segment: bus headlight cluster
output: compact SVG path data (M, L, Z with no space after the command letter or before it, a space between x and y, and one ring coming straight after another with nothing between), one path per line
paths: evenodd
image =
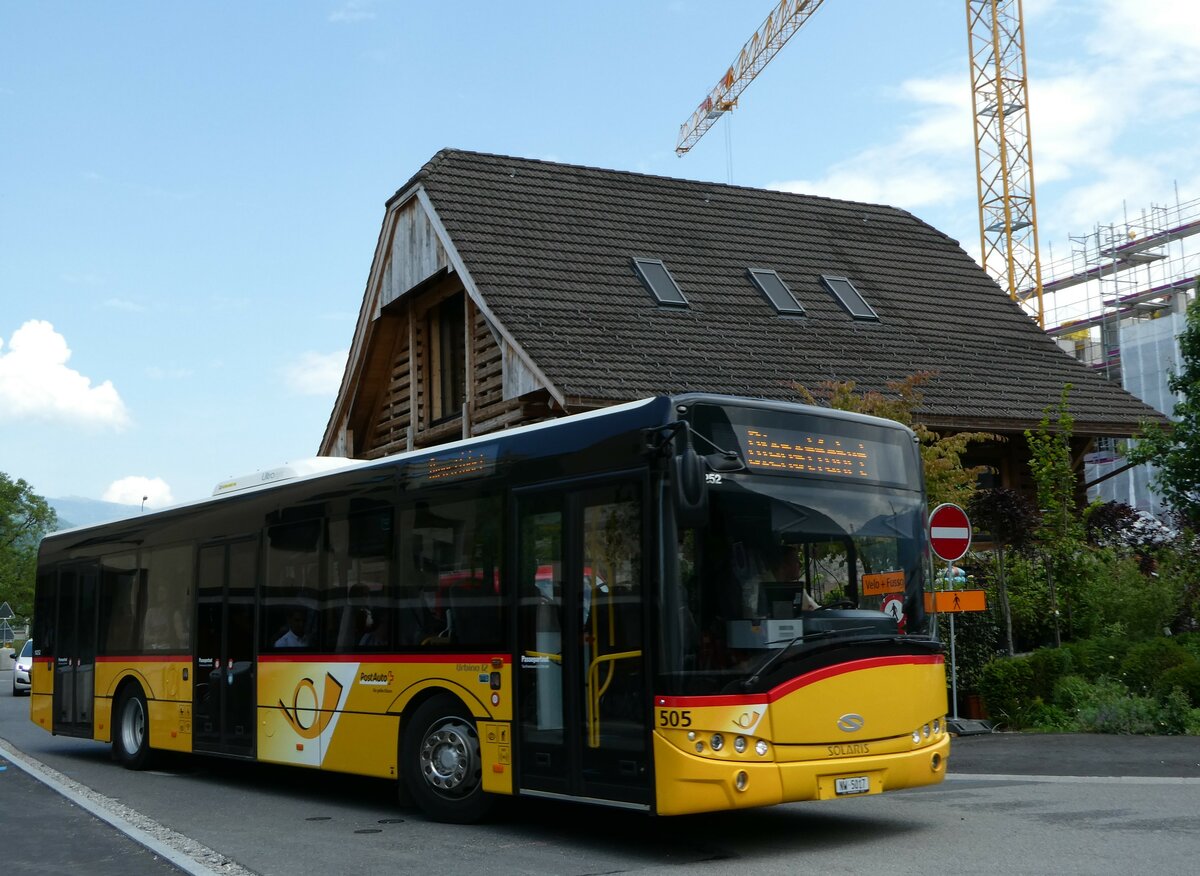
M931 722L927 723L911 732L911 737L914 745L919 745L926 741L940 736L944 728L942 719L935 719Z
M762 739L752 739L739 735L733 738L732 747L734 752L739 755L745 755L751 747L756 755L760 757L766 757L770 750L767 741ZM707 747L714 752L720 752L726 748L726 739L724 734L718 732L711 735L707 740ZM706 748L706 741L696 731L690 731L687 735L688 741L694 743L694 748L697 753L703 753Z

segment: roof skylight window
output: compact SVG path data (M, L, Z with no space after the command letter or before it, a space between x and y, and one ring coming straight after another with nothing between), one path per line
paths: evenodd
M661 260L645 258L634 258L633 263L636 272L649 291L653 294L658 303L679 307L687 307L688 303L678 285Z
M857 320L879 320L878 316L848 278L833 276L821 275L820 280L826 288L841 304L852 317Z
M748 268L748 274L755 285L781 315L805 315L805 310L796 299L793 293L774 270L759 268Z

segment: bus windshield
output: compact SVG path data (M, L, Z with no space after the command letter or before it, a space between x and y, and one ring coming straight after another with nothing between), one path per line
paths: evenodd
M848 640L887 639L926 633L922 587L927 574L923 535L925 507L913 451L892 440L890 428L870 427L880 434L871 436L867 459L817 463L821 470L811 473L800 470L805 461L764 475L751 463L747 472L724 476L710 486L708 519L703 525L678 532L676 562L668 561L662 612L662 682L669 693L678 695L744 691L767 668ZM785 423L751 427L740 434L786 434ZM779 449L775 438L767 449L784 466L791 448ZM814 432L811 424L789 430L795 435ZM827 434L841 424L827 422L816 424ZM897 429L894 434L911 445L908 433ZM851 468L869 464L867 476ZM745 459L747 448L740 440L736 446ZM895 486L908 477L912 484Z

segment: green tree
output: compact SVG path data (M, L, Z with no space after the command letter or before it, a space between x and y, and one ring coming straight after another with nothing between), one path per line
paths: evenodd
M1071 596L1077 595L1071 573L1077 570L1076 560L1084 544L1084 528L1076 504L1077 477L1072 463L1070 446L1074 422L1067 403L1072 384L1065 384L1051 424L1051 410L1047 408L1036 432L1026 430L1025 434L1030 450L1030 467L1035 482L1040 515L1040 525L1037 532L1039 546L1045 557L1050 579L1052 612L1058 617L1057 589L1060 585L1064 589L1070 617Z
M35 494L29 484L21 479L14 480L0 471L0 600L8 601L16 615L28 617L31 613L38 544L42 536L53 529L57 522L56 513L43 498Z
M857 412L894 420L911 428L919 439L930 509L946 502L964 505L973 492L979 475L988 470L986 466L964 467L961 457L971 445L978 442L1002 440L999 436L983 432L963 432L941 435L920 423L916 413L925 397L918 387L932 379L932 372L921 372L901 380L889 381L886 385L887 393L876 391L859 391L854 381L824 381L818 387L819 397L800 384L793 385L810 404L823 403L835 409Z
M1037 513L1027 498L1021 494L1007 488L995 488L976 492L969 501L967 507L968 514L975 527L989 534L996 553L996 583L1005 632L1005 646L1010 657L1014 654L1012 615L1006 578L1005 553L1008 548L1019 549L1031 540L1038 525Z
M1182 366L1180 371L1169 376L1168 387L1181 398L1172 408L1173 423L1166 427L1156 423L1143 423L1141 438L1127 451L1128 461L1135 463L1152 463L1156 469L1152 482L1172 510L1192 529L1200 529L1200 304L1195 300L1188 306L1185 329L1178 337Z

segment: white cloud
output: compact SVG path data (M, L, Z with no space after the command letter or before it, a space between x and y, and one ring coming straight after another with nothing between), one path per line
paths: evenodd
M4 340L0 337L0 419L38 419L120 429L128 425L129 417L124 403L110 380L93 386L91 379L67 366L71 353L64 337L46 320L29 320L13 333L6 352L3 348Z
M101 498L105 501L140 506L144 500L147 507L163 507L176 504L170 486L160 478L149 478L142 476L127 476L111 483Z
M309 352L305 353L297 360L285 366L281 369L285 382L293 393L301 395L335 395L339 387L346 364L348 353L347 349L332 353L324 354Z
M370 3L365 0L348 0L329 14L328 21L335 23L353 23L366 20L370 20L376 17L375 13L370 7Z
M1138 209L1161 199L1173 199L1171 180L1179 180L1182 197L1196 197L1195 181L1200 175L1200 150L1180 148L1200 138L1200 81L1193 72L1200 47L1200 4L1191 0L1099 0L1093 5L1040 0L1025 3L1027 38L1036 49L1039 30L1069 33L1076 53L1029 57L1031 128L1042 242L1064 239L1123 212L1127 204ZM962 76L955 74L933 79L914 79L883 87L908 106L907 123L901 129L883 132L889 141L870 144L807 178L772 182L770 188L851 199L887 203L920 213L950 234L969 242L975 235L975 184L970 91Z
M133 313L145 312L147 308L140 304L126 299L114 298L109 298L104 302L104 306L113 309Z

